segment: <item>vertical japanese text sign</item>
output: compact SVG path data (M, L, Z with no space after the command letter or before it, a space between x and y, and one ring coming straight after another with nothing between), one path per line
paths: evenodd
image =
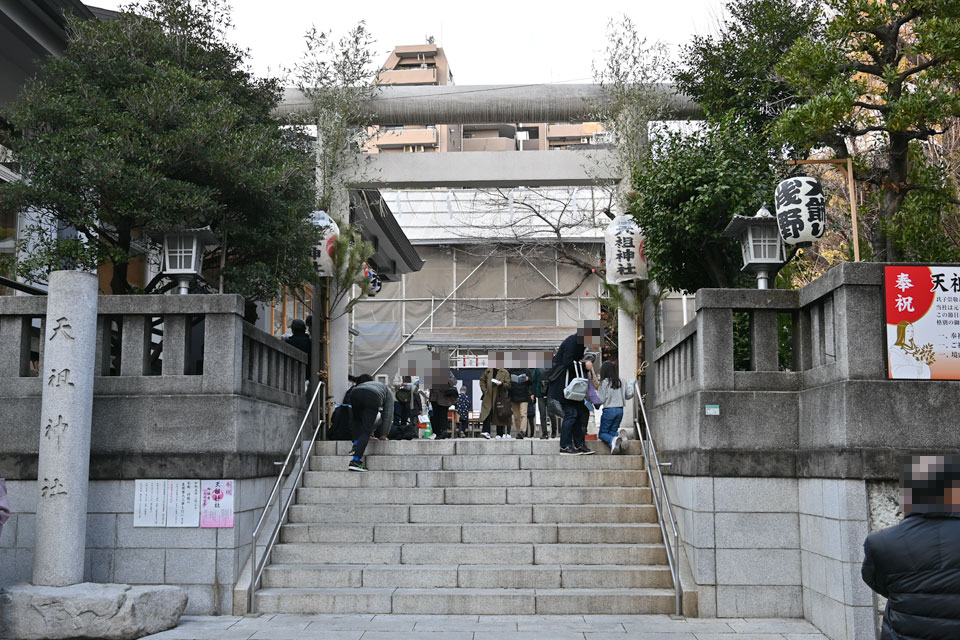
M888 368L889 379L929 379L960 380L960 268L948 266L886 266L884 279Z
M605 255L606 281L611 284L619 283L637 279L647 279L646 257L644 252L643 241L639 227L630 215L622 215L615 218L606 229L604 234L605 244Z

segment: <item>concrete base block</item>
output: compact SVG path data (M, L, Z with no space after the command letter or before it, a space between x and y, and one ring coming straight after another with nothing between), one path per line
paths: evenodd
M50 587L26 585L11 586L0 590L0 638L22 640L49 640L91 638L106 640L131 640L176 627L187 605L187 596L181 588L172 586L134 586L119 584L83 583L65 587Z

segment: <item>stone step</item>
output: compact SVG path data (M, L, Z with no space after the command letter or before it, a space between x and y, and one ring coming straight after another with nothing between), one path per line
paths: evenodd
M648 483L646 472L639 470L508 470L440 471L380 471L376 473L345 473L343 468L331 471L309 471L304 474L304 486L338 488L369 487L407 488L420 487L466 488L477 487L558 487L562 486L579 487L645 487Z
M276 564L268 566L263 574L263 588L450 588L454 587L492 589L629 588L672 588L672 579L668 566L625 567L617 565L404 565L360 564L304 564Z
M667 556L662 544L598 544L589 545L575 544L558 544L534 545L534 564L558 564L595 565L615 564L628 565L659 565L667 563Z
M456 588L416 589L410 588L386 589L361 587L357 588L276 588L262 589L257 592L257 609L264 613L294 613L299 614L322 613L373 613L452 615L509 615L568 614L573 611L597 614L637 614L672 613L674 604L672 589L641 588L637 589L478 589Z
M588 611L595 615L634 614L673 614L675 605L675 596L673 588L665 589L650 588L622 589L607 588L599 589L564 589L550 590L536 589L536 613L546 615L566 615L573 611Z
M648 523L623 523L557 524L557 541L561 543L589 544L596 543L611 543L618 544L641 543L658 543L663 542L659 525L655 521Z
M563 487L458 487L442 488L420 487L387 489L383 487L366 487L334 488L308 487L298 490L297 503L302 505L315 504L398 504L405 505L444 504L459 505L492 504L652 504L652 496L648 488L597 487L593 488Z
M295 504L290 507L289 522L326 523L516 523L649 523L656 522L655 506L650 505L622 504L598 505L521 505L517 504L499 505L359 505Z
M623 504L619 505L533 505L532 521L540 523L656 523L657 519L655 507L651 505L642 505Z
M550 471L565 470L643 470L643 457L634 455L620 456L600 455L578 456L491 454L451 455L365 455L365 463L370 471L485 471L542 470ZM309 471L347 471L350 456L319 455L311 457Z
M477 523L455 524L415 524L405 523L383 524L356 524L291 522L282 526L280 541L288 543L369 543L373 542L402 543L412 542L459 543L565 543L582 544L605 543L627 544L632 543L656 543L661 541L660 529L656 523L578 524L489 524Z
M561 565L561 587L565 588L588 589L615 589L652 588L673 589L672 576L668 565L623 566L618 564L609 565Z
M425 565L441 564L448 565L468 564L483 565L532 565L559 564L598 565L609 564L634 565L656 565L666 563L666 554L662 544L611 544L601 543L589 545L576 544L486 543L280 543L273 548L272 561L280 564L313 563L343 564L347 563Z
M390 441L370 440L365 451L365 456L394 455L408 456L413 455L555 455L559 453L559 441L534 439L530 438L502 440L478 438L458 438L460 439ZM322 456L345 456L352 453L353 443L348 441L328 441L315 443L315 454ZM601 455L610 455L609 447L597 439L584 442L587 446ZM638 442L631 441L631 446L625 455L641 455L641 449Z
M256 591L256 612L267 614L350 614L359 613L386 614L392 612L392 596L397 589L339 588L267 588Z

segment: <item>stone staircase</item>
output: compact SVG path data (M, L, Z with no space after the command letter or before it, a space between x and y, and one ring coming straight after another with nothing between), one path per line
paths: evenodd
M671 577L639 448L635 442L631 455L610 456L602 443L592 442L598 456L558 456L558 441L461 439L438 441L371 441L366 458L369 473L347 472L349 442L320 442L314 456L256 595L259 613L520 614L614 614L673 613L674 600Z

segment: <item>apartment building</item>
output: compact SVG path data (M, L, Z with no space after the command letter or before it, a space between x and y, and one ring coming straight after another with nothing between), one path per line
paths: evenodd
M562 150L571 147L593 146L609 142L602 124L594 122L580 123L484 123L460 125L411 125L381 126L376 129L366 147L368 153L424 152L521 151ZM389 55L378 76L378 83L386 85L423 86L454 85L452 72L443 49L434 43L398 46Z

